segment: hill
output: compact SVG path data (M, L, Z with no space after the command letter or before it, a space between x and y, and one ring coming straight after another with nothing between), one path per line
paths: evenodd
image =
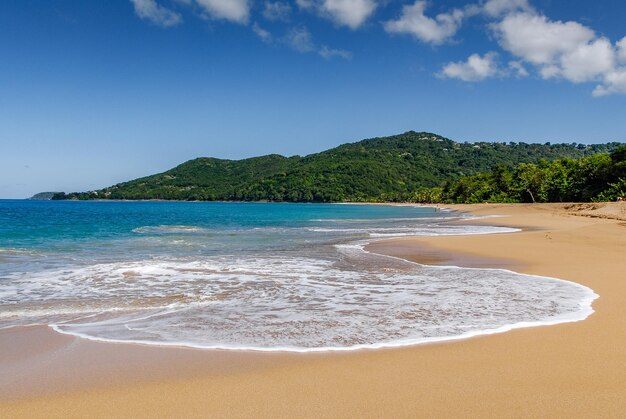
M36 194L29 198L27 199L32 200L50 200L56 195L60 193L58 192L41 192Z
M198 158L184 163L166 172L122 183L96 191L55 195L53 199L132 199L278 201L299 202L380 201L404 200L418 189L435 187L462 177L488 171L498 166L512 167L521 163L538 163L543 160L551 161L560 158L579 158L599 153L607 153L617 148L618 143L586 145L579 144L473 143L459 143L432 133L410 131L399 135L364 140L303 157L297 156L287 158L279 155L270 155L240 160L225 160L213 158Z

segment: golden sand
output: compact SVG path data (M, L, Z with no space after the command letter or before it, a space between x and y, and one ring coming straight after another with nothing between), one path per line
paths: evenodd
M524 232L498 235L394 239L369 246L372 251L397 255L421 262L475 266L500 266L526 273L557 277L585 284L601 296L593 304L596 313L583 322L523 329L460 341L392 349L322 354L278 354L212 351L99 343L57 334L44 327L18 328L0 331L0 417L196 416L201 417L558 417L619 418L626 410L626 204L603 204L589 206L561 205L482 205L457 207L478 215L506 215L502 218L485 219L478 222L524 228Z

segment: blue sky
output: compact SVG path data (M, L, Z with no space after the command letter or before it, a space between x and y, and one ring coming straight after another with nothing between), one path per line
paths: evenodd
M622 0L574 1L538 0L409 1L401 0L55 0L4 0L0 2L0 198L23 197L44 190L75 191L93 189L164 170L191 158L209 156L235 159L270 153L287 155L312 153L350 141L413 130L434 132L459 141L595 142L626 141L626 9Z

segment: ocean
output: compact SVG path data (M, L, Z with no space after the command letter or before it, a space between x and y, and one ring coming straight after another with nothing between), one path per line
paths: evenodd
M591 303L596 296L589 288L559 279L518 274L507 270L428 266L367 252L364 247L374 240L405 236L419 236L509 233L515 229L470 224L472 217L460 213L423 207L366 205L252 203L74 201L0 200L0 328L45 324L60 332L95 340L219 349L302 352L391 347L455 339L525 327L582 320L592 313ZM468 223L453 223L464 218Z

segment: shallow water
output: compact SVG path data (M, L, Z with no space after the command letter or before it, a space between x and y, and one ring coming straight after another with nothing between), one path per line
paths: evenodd
M152 202L82 202L0 201L0 327L47 323L59 331L93 339L216 348L305 351L393 346L463 337L524 326L580 320L591 314L592 290L570 282L518 274L504 270L431 267L365 252L362 247L373 239L412 235L484 234L513 231L498 227L455 225L449 223L465 215L428 208L355 205Z

